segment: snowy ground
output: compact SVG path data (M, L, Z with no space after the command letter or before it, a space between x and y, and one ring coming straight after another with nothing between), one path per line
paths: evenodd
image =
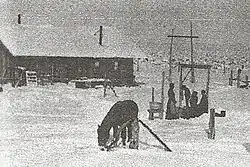
M156 89L156 101L160 100L161 71L159 67L153 69L149 64L141 67L141 72L136 72L137 79L146 83L138 87L125 87L115 88L119 96L117 99L110 91L106 98L103 97L103 89L76 89L72 83L68 85L64 84L58 84L46 86L13 88L9 85L4 85L4 91L0 95L1 110L0 121L0 158L1 166L15 166L19 167L26 166L134 166L198 166L239 166L241 167L250 165L250 152L249 154L250 132L250 89L237 89L234 87L229 87L227 77L220 72L214 72L211 79L210 106L219 110L222 109L226 110L226 117L222 118L216 118L216 136L215 140L208 139L205 131L208 127L209 115L205 114L198 118L187 120L182 119L176 120L148 120L148 104L151 99L151 88L153 85ZM138 103L139 107L139 118L145 122L174 152L166 152L160 144L144 127L140 126L140 146L139 150L133 150L125 148L118 148L111 152L101 151L97 144L97 125L100 124L110 107L117 101L124 99L132 99ZM187 84L191 89L200 91L204 86L204 82L198 82L196 85L191 85L188 81ZM199 75L202 81L205 75Z

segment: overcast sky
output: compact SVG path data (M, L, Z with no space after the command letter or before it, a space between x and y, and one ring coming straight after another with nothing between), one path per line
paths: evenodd
M66 27L87 25L94 26L104 25L105 26L114 26L123 30L124 33L136 42L143 50L149 54L156 54L164 52L168 52L169 44L170 39L166 36L170 34L173 27L176 34L181 34L186 35L190 34L190 20L193 24L193 34L200 36L194 43L199 53L204 55L211 54L223 55L230 54L249 54L250 34L250 0L155 0L71 0L1 0L1 7L0 12L2 25L9 24L16 24L17 20L17 14L22 13L22 24L29 25L49 25ZM190 51L186 48L191 44L185 39L175 39L175 45L176 53L185 54Z

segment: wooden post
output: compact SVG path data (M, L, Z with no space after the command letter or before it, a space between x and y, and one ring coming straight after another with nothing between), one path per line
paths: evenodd
M154 87L152 87L152 101L153 103L155 98L154 95Z
M151 111L151 106L149 110L148 109L149 113L149 120L154 120L154 112ZM154 94L154 90L155 92L154 87L152 87L152 102L154 102L155 97Z
M210 109L210 116L209 125L208 138L211 139L215 139L215 109Z
M223 72L225 75L226 72L225 61L223 61Z
M163 70L162 75L162 84L161 99L161 111L159 116L161 120L162 119L163 119L164 105L164 93L165 79L165 73Z
M178 113L179 111L178 115L180 119L180 113L181 115L180 110L181 106L182 108L182 101L183 97L181 96L183 96L182 89L182 81L183 83L182 78L182 66L180 66L180 74L179 78L180 76L179 81L179 106Z
M141 59L137 58L137 71L139 71L139 68L140 60Z
M238 69L237 76L237 88L241 87L240 86L240 76L241 74Z
M173 39L174 29L172 29L172 35L171 39L170 50L169 55L170 53L169 60L169 81L171 84L172 80L172 51Z
M167 151L172 152L172 150L158 137L145 123L140 120L139 121L152 135L164 146L164 150Z
M18 14L18 24L21 24L21 14Z
M207 78L208 76L206 88L207 98L209 98L209 88L210 78L210 74L211 68L208 68L208 74Z
M250 86L249 85L248 76L246 74L245 78L246 82L246 87Z
M102 42L103 40L103 26L100 26L100 30L99 39L99 43L102 47L103 44Z
M233 70L231 70L230 75L229 81L229 85L232 86L233 84Z
M191 62L192 66L191 71L191 83L194 83L195 81L194 73L194 69L193 64L194 66L193 55L193 38L190 38L191 40ZM193 36L192 33L192 22L190 22L191 29L190 27L190 29L191 37Z
M192 31L192 21L191 23L191 31L190 29L191 33L191 36L177 35L175 35L171 34L173 35L168 35L168 37L175 38L175 37L178 38L191 38L191 59L192 69L191 72L192 70L191 76L192 74L191 81L193 84L195 80L194 75L193 60L193 38L200 38L197 36L193 36ZM172 32L173 34L173 29Z

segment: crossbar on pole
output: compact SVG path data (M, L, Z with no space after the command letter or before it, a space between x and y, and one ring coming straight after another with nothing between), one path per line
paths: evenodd
M172 37L183 38L200 38L197 36L190 36L176 35L168 35L168 37Z

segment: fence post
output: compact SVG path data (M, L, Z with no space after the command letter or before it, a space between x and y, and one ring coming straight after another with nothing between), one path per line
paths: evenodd
M163 119L164 107L164 93L165 79L165 73L163 70L162 75L162 83L161 98L161 106L160 117L159 115L160 119Z
M238 69L237 74L237 88L241 87L240 86L240 81L241 69Z
M151 108L147 111L149 111L149 120L154 120L154 114L151 110L150 112ZM152 87L152 101L153 103L155 98L154 93L154 87Z
M246 83L247 88L249 85L248 76L246 75L245 77Z
M215 109L210 109L210 116L209 125L208 138L211 139L215 139Z
M233 71L231 69L229 81L229 85L232 86L233 82Z
M225 61L223 61L223 72L225 75L226 72Z
M154 97L155 99L154 94L154 87L152 87L152 102L154 102Z

